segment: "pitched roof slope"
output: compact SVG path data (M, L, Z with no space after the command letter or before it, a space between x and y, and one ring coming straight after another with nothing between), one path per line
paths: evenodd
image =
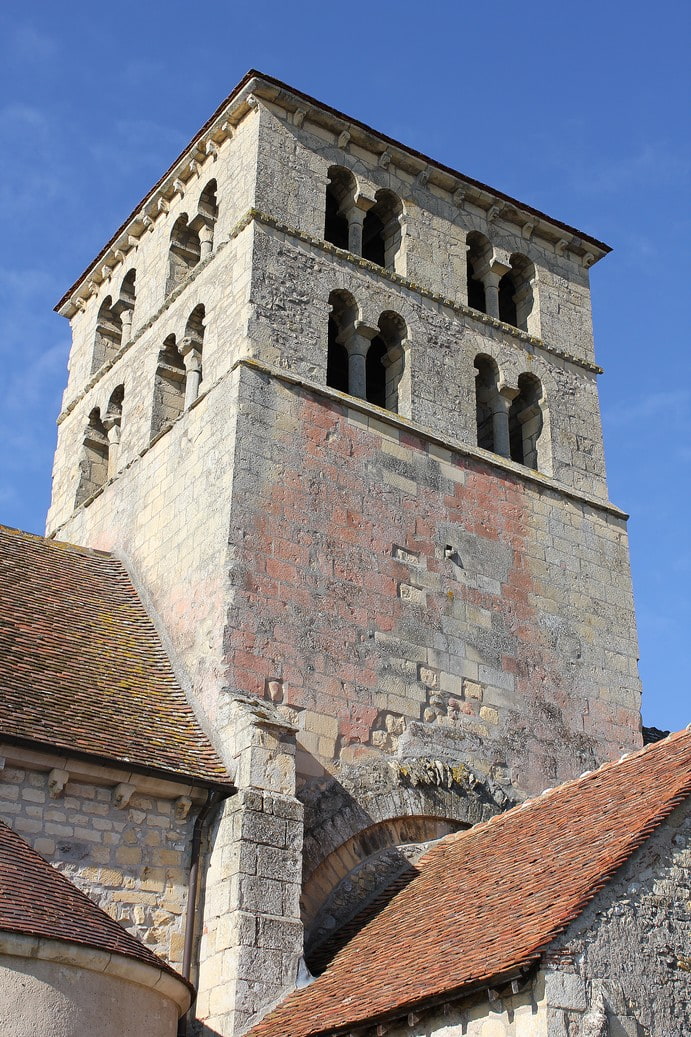
M54 541L0 526L0 736L6 736L208 781L229 783L229 776L201 728L174 675L159 638L123 566L108 554Z
M8 826L0 820L0 931L10 932L73 943L132 958L168 972L182 982L187 983L178 973L91 901L88 897L49 864Z
M691 731L683 731L545 794L472 829L445 837L418 862L419 875L336 956L329 968L309 987L296 991L255 1027L251 1037L302 1037L358 1027L496 979L538 959L540 951L578 915L612 875L691 790Z

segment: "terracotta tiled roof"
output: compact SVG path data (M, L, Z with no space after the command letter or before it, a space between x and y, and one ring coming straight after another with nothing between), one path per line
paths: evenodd
M493 981L537 960L541 949L565 929L632 853L691 791L691 731L684 731L647 747L616 764L610 764L464 832L445 837L418 862L419 875L335 957L328 969L310 986L294 992L252 1030L252 1037L299 1037L357 1028Z
M69 942L129 957L166 971L186 983L178 973L97 906L65 877L50 865L8 826L0 820L0 931L9 932Z
M198 723L174 675L168 657L122 564L107 554L49 540L0 526L0 736L6 736L207 781L230 782L228 775Z

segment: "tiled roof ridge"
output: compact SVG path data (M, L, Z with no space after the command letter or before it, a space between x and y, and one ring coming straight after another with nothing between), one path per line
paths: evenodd
M638 749L623 754L615 760L606 760L596 768L584 771L579 775L557 785L549 787L517 804L512 810L526 810L536 808L555 793L563 794L566 790L574 788L589 780L593 780L612 769L616 769L628 761L634 761L649 753L661 752L664 746L685 736L691 738L691 723L681 730L670 732L663 738L655 742L645 744ZM503 822L508 812L504 811L489 818L467 829L448 834L434 844L420 859L417 866L422 867L449 844L463 838L471 831L476 834ZM679 803L691 793L691 771L688 782L680 796Z
M167 962L151 950L97 904L65 875L56 869L8 825L0 819L0 931L84 946L133 959L166 972L184 984L194 993L194 987ZM22 874L24 885L22 890L13 889L12 872ZM2 867L4 853L11 862ZM3 895L12 903L3 906ZM87 930L90 923L94 927L91 933Z

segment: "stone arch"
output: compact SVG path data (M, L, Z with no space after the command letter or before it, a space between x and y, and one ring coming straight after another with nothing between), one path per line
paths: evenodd
M155 377L151 430L152 439L182 413L184 408L186 375L184 362L176 344L175 335L168 335L159 354Z
M357 190L357 183L353 174L347 169L338 165L334 165L329 168L325 199L325 218L324 239L339 248L346 250L350 249L350 242L349 215L354 207Z
M512 400L509 412L509 431L511 459L535 470L545 471L552 467L545 456L547 443L542 437L545 431L547 408L542 384L539 378L532 373L524 372L518 377L518 393Z
M536 271L533 263L523 254L515 253L510 256L510 270L501 277L498 288L499 306L499 319L527 332L537 333L535 326L535 304L534 287L536 279Z
M185 407L190 406L198 396L203 374L203 348L205 328L205 308L203 304L198 304L191 313L186 324L185 333L180 346L180 352L184 361L186 375L185 380Z
M359 308L353 295L344 289L336 289L330 293L329 298L330 312L328 322L327 363L326 385L345 393L349 393L348 356L348 351L341 337L347 328L355 323L359 316Z
M415 873L415 864L433 842L469 825L451 820L417 815L393 818L382 821L355 835L330 855L303 893L302 918L305 929L305 954L308 967L315 974L323 970L343 938L351 936L351 928L369 907L376 912L382 894L393 882L409 880ZM313 899L323 892L319 882L325 883L326 896L318 903Z
M467 767L423 758L404 761L380 761L364 776L358 768L342 773L340 783L333 778L318 780L300 794L305 802L305 837L303 851L303 889L301 906L308 950L315 955L326 939L330 942L340 926L347 926L367 903L392 879L402 875L429 841L487 819L510 805L506 794L494 781L478 779ZM329 924L327 915L335 921Z
M191 225L192 230L198 234L199 238L200 260L205 259L213 250L214 231L218 217L217 184L216 179L211 179L206 185L200 195L197 214Z
M403 233L402 221L403 215L403 206L400 198L389 189L379 189L375 195L375 204L369 209L364 217L362 238L362 257L388 270L402 273Z
M408 338L406 323L397 312L386 310L380 316L378 322L379 333L372 338L366 359L366 372L367 400L395 413L399 412L399 388L405 369L405 344Z
M497 441L495 425L495 415L497 411L500 379L500 373L496 361L489 355L482 353L475 356L474 365L476 370L475 385L476 415L477 445L482 448L497 453Z
M467 253L467 290L468 306L483 313L487 313L487 303L484 280L486 273L490 267L493 255L493 249L490 241L485 235L478 231L471 231L466 237Z
M98 310L91 373L93 373L106 363L113 359L122 344L122 323L120 315L110 295L103 300Z
M173 226L170 237L168 276L166 284L166 296L185 280L191 270L199 263L201 256L201 246L198 228L188 223L188 215L183 213L178 217Z
M134 310L136 298L136 270L132 267L122 280L118 300L114 308L118 314L121 322L122 332L121 338L123 342L127 342L131 339Z
M103 425L106 432L108 443L107 474L110 479L117 473L119 455L123 408L125 392L124 384L120 384L114 388L111 393L103 420Z
M106 483L108 476L108 439L105 426L101 418L100 408L96 407L91 410L84 436L80 464L79 479L75 502L75 507L79 506Z

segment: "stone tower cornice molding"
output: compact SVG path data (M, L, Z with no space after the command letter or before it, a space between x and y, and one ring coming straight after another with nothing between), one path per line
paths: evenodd
M167 204L177 194L183 195L187 184L200 174L205 164L216 161L220 145L232 138L239 123L261 103L282 111L292 126L305 128L312 123L333 132L335 145L347 149L354 143L371 152L374 164L405 173L413 179L415 193L429 191L432 186L447 193L449 206L464 207L470 204L484 211L488 220L501 221L524 238L538 237L559 256L566 256L587 269L611 250L608 245L509 196L436 161L276 79L251 69L124 222L103 249L58 302L55 311L71 318L111 275L142 237L167 212Z

